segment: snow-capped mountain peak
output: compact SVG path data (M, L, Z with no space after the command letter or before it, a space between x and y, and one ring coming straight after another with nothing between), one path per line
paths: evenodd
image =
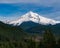
M6 23L8 24L19 25L23 23L23 22L32 21L32 22L41 24L45 25L49 24L53 25L59 23L60 23L60 21L56 21L48 18L43 17L38 14L31 11L29 12L24 15L20 16L20 18L16 20L8 22Z

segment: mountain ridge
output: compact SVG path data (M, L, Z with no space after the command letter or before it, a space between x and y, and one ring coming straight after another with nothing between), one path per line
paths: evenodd
M26 22L31 21L39 24L48 25L49 24L54 25L60 23L60 21L56 21L52 19L46 18L42 16L41 16L38 14L31 11L21 16L19 19L7 22L5 23L10 24L11 24L19 26L20 25L24 22Z

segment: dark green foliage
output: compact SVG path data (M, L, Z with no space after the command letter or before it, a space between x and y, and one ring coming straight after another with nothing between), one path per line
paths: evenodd
M23 31L20 27L16 26L12 26L7 24L5 24L1 22L0 23L0 35L1 35L8 38L12 40L20 40L20 39L25 37L26 35L27 37L27 33ZM1 38L1 37L0 36L0 38ZM7 40L8 40L8 39L7 38Z
M51 31L52 30L46 30L44 33L43 38L43 42L42 42L45 48L53 48L54 47L56 43L55 38Z
M54 31L54 30L52 30L53 28L50 27L50 26L40 26L40 29L39 28L35 28L34 30L36 31L35 29L39 30L38 32L42 32L43 29L43 33L41 34L39 33L37 35L32 35L27 33L27 32L24 31L19 27L18 26L11 26L12 25L4 24L4 23L0 22L0 48L60 48L60 39L58 39L58 42L55 36L54 36L54 33L52 31ZM53 26L55 28L56 26ZM41 38L39 38L40 36ZM41 35L42 35L42 38ZM37 36L39 36L37 37ZM36 40L36 39L38 39ZM40 40L38 41L38 40ZM59 26L58 26L59 27ZM33 30L33 29L32 29ZM60 30L59 30L60 31ZM39 34L39 35L38 35ZM42 34L43 34L43 35Z
M57 47L60 48L60 37L57 42L57 46L55 47L57 48Z
M27 46L28 44L28 48L35 48L36 46L35 40L34 42L31 38L27 43L28 43Z

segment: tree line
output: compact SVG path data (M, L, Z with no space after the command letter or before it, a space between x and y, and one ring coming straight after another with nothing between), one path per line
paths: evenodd
M41 39L39 40L41 41L36 42L38 41L33 40L32 36L30 39L25 39L18 41L13 40L3 37L0 35L0 48L60 48L60 38L56 39L56 38L52 32L50 31L52 30L47 29L49 30L45 30Z

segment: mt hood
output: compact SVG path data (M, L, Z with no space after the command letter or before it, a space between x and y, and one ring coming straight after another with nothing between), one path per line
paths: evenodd
M24 15L20 16L20 18L19 19L7 22L5 23L9 24L18 25L18 26L22 24L24 22L28 22L29 21L40 24L44 25L48 25L49 24L54 25L58 23L60 23L60 21L55 21L55 20L43 17L38 14L31 11L29 12Z

